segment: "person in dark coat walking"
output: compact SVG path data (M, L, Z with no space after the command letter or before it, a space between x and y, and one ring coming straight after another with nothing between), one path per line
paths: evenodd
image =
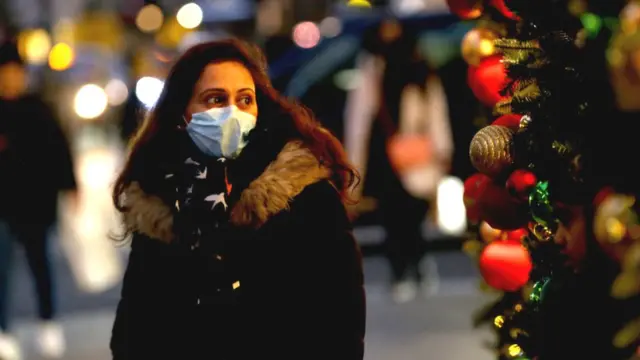
M122 213L126 230L123 240L132 234L131 252L112 333L111 348L114 359L249 359L256 358L361 360L364 352L365 314L362 262L343 203L349 200L348 191L358 179L338 140L316 122L310 112L280 96L271 85L262 53L254 46L232 39L197 45L186 52L172 68L159 101L134 138L126 165L116 182L113 195L116 208Z
M73 212L78 201L72 156L68 141L52 110L39 96L26 94L27 82L27 73L15 43L8 41L0 45L0 359L20 359L20 354L16 342L10 335L12 329L8 303L10 296L10 278L15 245L22 244L35 284L39 317L41 321L37 341L40 352L47 358L61 358L65 351L65 342L61 326L55 322L57 317L53 268L50 263L48 247L50 232L57 220L58 195L64 192Z

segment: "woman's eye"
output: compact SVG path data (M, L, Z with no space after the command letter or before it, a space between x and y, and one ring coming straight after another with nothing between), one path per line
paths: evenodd
M225 103L225 98L222 96L211 96L213 97L209 97L206 102L211 105L220 105Z
M247 96L246 97L242 97L240 100L241 103L245 105L251 105L253 103L253 99L251 97Z

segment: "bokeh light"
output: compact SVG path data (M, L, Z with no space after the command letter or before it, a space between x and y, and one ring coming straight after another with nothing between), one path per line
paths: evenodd
M347 6L351 7L362 8L371 8L372 6L370 2L366 0L349 0L347 4Z
M392 2L391 8L394 13L400 16L412 15L424 11L427 7L427 3L423 0L397 0L394 2Z
M164 20L164 16L160 7L154 4L149 4L141 8L136 17L136 26L142 31L148 33L152 33L158 31L161 27Z
M51 39L47 31L43 29L29 29L21 32L18 36L18 49L21 56L27 63L39 65L46 63L48 58L51 47Z
M126 100L128 98L129 92L127 85L123 81L119 79L111 79L105 87L105 91L107 95L109 105L113 106L117 106L123 104Z
M72 47L65 43L57 43L51 50L49 54L49 66L52 70L59 71L63 71L69 69L73 65L75 58L75 53Z
M329 38L336 37L341 33L342 29L342 22L338 18L334 17L328 17L321 21L319 28L322 36Z
M164 82L158 78L150 77L141 77L136 84L135 93L139 100L145 107L150 108L154 106L158 100L162 92L164 86Z
M74 101L74 109L76 113L80 118L88 120L94 119L103 114L107 107L108 103L107 95L101 87L95 84L86 84L80 88L76 94Z
M316 24L307 20L306 22L302 22L296 25L293 30L293 34L292 38L294 43L298 46L302 48L307 49L315 47L320 42L321 36L320 30Z
M198 4L194 3L189 3L182 6L177 13L176 17L179 24L183 27L187 29L193 29L201 25L203 18L203 10Z

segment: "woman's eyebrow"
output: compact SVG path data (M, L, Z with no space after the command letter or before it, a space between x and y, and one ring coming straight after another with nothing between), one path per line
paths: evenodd
M226 93L227 91L225 89L221 88L207 88L200 92L202 94L209 92L219 92Z

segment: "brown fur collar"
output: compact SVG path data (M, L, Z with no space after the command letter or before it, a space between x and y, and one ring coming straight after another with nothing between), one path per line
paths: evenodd
M254 180L241 194L239 200L234 206L231 212L231 221L234 225L241 226L260 227L272 216L287 208L291 200L307 186L329 177L331 170L322 166L316 157L300 142L289 142L274 160L259 177ZM146 194L135 181L125 191L125 202L128 210L124 215L124 223L129 230L141 233L164 242L170 242L174 239L173 228L173 217L171 208L158 197Z

